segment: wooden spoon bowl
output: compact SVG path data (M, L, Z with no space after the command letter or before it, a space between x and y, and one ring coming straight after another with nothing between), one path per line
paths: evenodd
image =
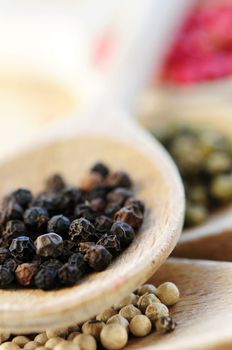
M224 260L232 261L232 206L228 206L215 213L213 213L206 222L196 227L184 230L184 231L173 253L174 256L201 259ZM167 125L171 123L180 122L195 126L209 127L219 131L224 134L230 137L232 136L232 129L231 116L223 114L216 118L204 113L199 113L187 118L182 114L178 115L178 111L176 109L174 114L167 108L166 113L162 117L153 117L152 108L149 113L142 113L140 120L143 125L150 130L155 130L155 128Z
M136 338L129 343L125 350L139 349L148 350L209 350L230 350L232 342L231 326L232 320L232 296L231 292L232 284L232 263L223 262L181 259L169 259L157 272L149 281L156 285L168 281L172 281L179 287L181 295L180 301L175 305L170 308L170 313L177 323L177 326L174 332L167 334L160 335L153 331L149 336L140 339Z
M136 238L129 248L111 264L107 270L89 275L76 286L55 291L48 292L30 289L0 290L0 301L1 329L17 332L33 332L55 327L67 326L76 322L81 322L95 315L122 298L150 277L166 259L174 247L178 239L182 228L184 209L184 198L182 185L175 166L163 148L147 134L120 112L112 112L108 111L107 115L98 111L101 116L101 123L90 117L85 117L67 127L65 123L44 134L43 141L38 140L26 151L0 164L0 196L19 186L31 187L35 192L41 189L43 180L49 175L55 172L61 172L70 183L77 184L95 161L101 160L107 163L113 169L124 169L129 172L134 180L136 196L144 200L147 208L144 223Z

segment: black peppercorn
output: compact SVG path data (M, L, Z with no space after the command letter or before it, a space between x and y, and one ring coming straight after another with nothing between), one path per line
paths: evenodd
M104 208L105 208L106 204L105 200L102 198L98 197L93 199L90 201L90 206L93 211L99 213L103 212Z
M73 253L69 258L68 263L71 265L77 266L81 271L83 274L87 272L88 268L88 266L84 260L84 255L80 253Z
M69 215L73 215L73 212L77 204L82 202L83 196L83 191L78 188L74 187L66 187L68 188L64 188L61 192L57 194L56 203L58 212L61 214L69 216Z
M48 217L48 213L46 209L39 207L32 207L28 209L27 209L24 214L24 221L26 225L30 228L37 230L41 230L45 228L49 219Z
M90 241L88 242L81 242L78 244L79 252L83 254L84 254L88 251L90 247L95 245L95 242L90 242Z
M32 204L32 206L41 207L47 210L47 211L50 216L56 214L57 210L57 199L56 194L52 193L46 194L47 193L42 193L35 198Z
M26 189L18 189L10 194L4 199L7 201L11 201L11 200L19 205L24 209L25 209L28 207L32 200L32 194L30 190Z
M116 205L123 206L125 202L127 199L132 197L133 196L132 192L128 189L127 188L123 188L119 187L120 188L117 188L107 194L107 199L108 203Z
M88 220L84 218L80 218L75 220L70 224L69 233L70 239L74 241L87 241L91 240L92 235L93 236L95 228L93 224Z
M90 201L93 199L101 197L100 198L106 199L107 193L108 193L112 190L112 186L111 186L107 184L100 184L96 186L92 189L92 190L86 193L86 199Z
M15 276L18 282L21 286L28 287L33 285L34 279L35 276L38 271L38 265L34 263L24 263L20 265L19 264L15 272Z
M131 197L127 199L124 205L125 207L130 206L137 206L139 210L140 210L143 215L144 213L145 207L144 203L140 200L137 199L133 197Z
M69 230L70 222L70 221L66 216L62 215L56 215L51 218L48 223L48 232L54 232L58 234L64 238L67 236Z
M56 269L51 267L45 267L47 268L42 268L38 271L36 275L35 274L34 282L37 288L45 290L50 290L56 288L58 280L58 273Z
M12 239L25 235L26 232L26 228L24 222L19 220L12 220L7 222L5 229L3 233L2 240L2 244L6 245L5 244L9 245L12 240Z
M135 233L133 228L128 224L127 223L118 221L113 224L110 231L111 234L116 236L119 240L122 246L128 246L133 240L135 236Z
M36 254L43 257L55 257L53 258L60 256L62 253L63 245L63 241L62 237L55 233L49 233L42 235L38 236L35 242Z
M104 247L100 245L94 245L89 248L84 257L85 260L92 269L96 271L101 271L105 269L110 263L112 259L112 256L108 250Z
M132 182L129 176L126 172L122 171L118 171L110 174L109 175L106 180L107 180L107 184L108 184L114 187L120 187L131 188L132 186Z
M94 224L96 231L98 231L102 233L105 233L110 230L111 227L113 223L112 219L104 215L100 215L95 219Z
M23 261L27 261L31 260L35 252L35 248L33 242L29 237L25 236L20 236L14 239L13 239L9 248L9 250L13 257L15 258Z
M10 269L11 272L14 273L17 267L20 262L15 260L16 259L10 258L6 260L3 264L3 266L4 266Z
M139 208L136 206L129 206L121 208L118 212L115 213L114 218L115 221L120 221L125 222L132 226L135 229L139 229L143 221L143 215Z
M2 265L0 265L0 286L1 288L5 288L9 286L12 282L14 280L14 276L10 270L10 269Z
M100 174L103 178L107 176L109 173L109 169L105 164L101 162L98 162L92 166L91 171L91 172L95 172Z
M58 274L59 282L63 285L72 285L76 283L80 278L82 275L82 273L80 269L76 266L72 264L66 263L59 269Z
M62 262L56 259L48 259L50 260L46 260L41 264L41 268L43 267L47 268L45 267L55 268L57 270L61 268L63 264L62 263Z
M115 235L110 235L106 234L104 235L103 235L97 243L97 245L101 245L105 247L113 256L117 255L121 250L121 247L119 238Z
M74 212L74 216L76 219L80 218L84 218L91 221L94 221L96 217L96 214L90 206L91 205L85 204L81 204L77 205Z
M10 220L18 220L22 219L23 215L23 208L18 204L12 201L10 201L4 208L1 213L0 218L0 223L3 224Z
M10 257L10 253L8 248L2 247L0 247L0 264L1 266L4 262L6 260Z
M62 190L66 187L66 184L64 178L59 174L55 174L51 176L46 180L45 188L47 192L58 192Z

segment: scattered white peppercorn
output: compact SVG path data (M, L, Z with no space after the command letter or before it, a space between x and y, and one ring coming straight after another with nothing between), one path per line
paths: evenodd
M40 346L35 349L37 350L50 350L46 347L44 346Z
M85 334L91 335L95 337L98 340L100 336L101 330L104 328L105 324L105 323L101 321L97 321L93 320L92 321L88 321L83 324L82 327L82 332Z
M138 308L144 313L148 305L154 303L160 302L160 301L154 294L148 293L150 294L145 294L141 296L140 297L138 301Z
M9 339L11 334L9 333L4 332L6 333L1 333L0 336L0 344L4 342Z
M125 327L126 330L129 331L129 323L127 319L122 316L118 314L113 316L109 319L108 318L107 324L111 324L114 323L119 324L124 327Z
M133 305L131 304L125 306L120 310L119 315L125 318L130 322L134 316L141 314L141 311Z
M81 350L79 346L79 345L76 344L70 341L67 341L63 340L65 341L61 342L55 346L54 350Z
M56 337L66 337L68 334L68 329L66 328L62 328L58 329L50 329L46 330L46 334L48 339Z
M96 320L106 322L108 319L117 314L116 310L112 307L110 308L109 308L104 311L96 316Z
M116 310L120 310L122 308L127 305L132 304L137 307L138 297L136 294L132 293L129 294L129 295L124 298L118 303L114 305L114 309Z
M42 333L41 333L36 336L35 335L34 341L35 341L41 345L43 345L47 342L48 338L46 332Z
M155 294L156 290L156 287L154 285L150 284L145 284L143 285L138 288L137 287L136 293L140 296L141 296L147 293L151 294Z
M51 339L50 337L46 343L45 342L45 347L51 349L52 349L58 344L62 341L64 341L64 339L60 337L51 337Z
M151 303L153 304L148 305L146 309L145 314L151 321L153 323L160 317L165 316L169 316L169 311L166 305L165 305L161 303Z
M20 350L20 348L16 343L10 342L6 342L0 345L0 350Z
M128 334L125 328L119 324L107 324L102 330L100 335L100 339L102 344L106 349L111 350L116 350L121 349L127 344L128 338Z
M151 332L152 326L152 324L150 320L147 316L143 315L136 315L131 321L129 327L132 334L137 337L143 337L147 335Z
M21 347L22 347L31 340L27 337L25 336L17 336L13 338L12 341L14 343L15 343Z
M175 305L173 304L177 303L180 297L180 294L179 290L175 284L171 282L166 282L162 284L157 288L156 294L161 301L163 303L168 306Z
M25 344L23 349L28 350L33 350L37 349L38 346L39 348L40 344L38 342L34 341L30 341L26 344Z
M78 344L80 346L81 350L96 350L97 348L97 344L95 338L93 336L85 334L81 334L77 336L73 339L73 343L76 344Z
M67 338L68 341L72 341L75 337L81 334L80 332L73 332L69 334Z
M168 316L165 316L158 318L155 324L156 330L158 332L162 333L166 333L174 331L175 327L176 327L176 323L173 321L172 317Z

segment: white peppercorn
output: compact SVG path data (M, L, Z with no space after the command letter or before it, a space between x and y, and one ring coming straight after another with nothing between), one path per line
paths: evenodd
M63 340L65 341L61 342L55 346L54 350L81 350L79 346L78 345L73 343L73 342Z
M95 338L93 336L85 334L81 334L77 336L73 339L73 343L76 344L78 344L80 346L81 350L96 350L97 348L97 344Z
M41 345L37 342L35 341L30 341L26 344L25 344L23 349L28 350L34 350Z
M50 329L46 330L46 334L48 339L50 338L57 337L66 337L68 334L68 329L66 328L60 328L58 329Z
M43 345L47 342L48 338L46 332L42 333L41 333L37 335L34 339L34 341L35 341L41 345Z
M83 324L82 327L82 331L84 334L88 334L91 335L97 339L99 339L101 331L104 328L105 324L105 323L101 321L97 321L93 320L92 321L88 321Z
M125 306L120 310L119 315L125 318L130 322L133 317L137 315L141 314L141 311L133 305L131 304Z
M156 290L156 287L154 285L150 284L145 284L141 286L136 290L136 293L140 296L141 296L147 293L151 294L155 294Z
M166 305L165 305L161 303L153 303L149 305L148 305L146 309L145 314L152 322L153 323L160 317L165 316L169 316L169 311Z
M106 322L108 319L117 314L116 310L112 307L110 308L109 308L104 311L96 316L96 320Z
M148 293L150 294L145 294L141 296L140 297L138 301L138 308L144 313L148 305L153 303L160 302L160 301L154 294Z
M72 341L75 337L81 334L80 332L73 332L69 334L67 338L68 341Z
M114 309L116 310L120 310L122 308L127 305L132 304L135 306L137 306L138 296L136 294L132 293L129 294L129 295L124 298L118 303L114 305Z
M143 337L149 334L150 333L152 328L152 324L150 320L147 316L143 315L137 315L131 320L129 328L132 334L137 337Z
M102 330L100 336L101 342L104 347L109 350L116 350L121 349L127 344L128 338L128 334L125 328L119 324L107 324Z
M44 346L40 346L35 349L37 350L47 350L49 349Z
M64 339L60 337L51 337L53 338L49 338L47 342L45 343L45 347L51 349L52 349L58 344L62 341L64 341Z
M157 332L163 333L167 333L173 331L175 329L176 325L176 324L170 316L164 316L159 318L158 318L156 322L155 321L155 325Z
M6 333L1 333L0 336L0 344L4 342L9 339L11 334L9 333L4 332Z
M20 350L20 348L16 343L10 342L4 342L4 343L0 345L0 350Z
M14 343L15 343L21 347L22 347L30 341L30 339L28 337L24 336L17 336L13 338L12 341Z
M174 304L178 301L180 297L180 293L179 290L175 284L171 282L166 282L162 284L157 288L156 294L161 301L163 303L168 306L170 306Z
M111 324L114 323L119 324L124 327L125 327L126 330L129 331L129 323L127 319L122 316L117 314L117 315L112 316L109 320L108 318L107 324Z

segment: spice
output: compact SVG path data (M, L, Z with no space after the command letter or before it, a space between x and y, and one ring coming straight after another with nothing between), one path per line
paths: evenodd
M156 303L149 304L146 309L145 311L145 315L150 319L153 324L159 318L165 316L169 316L169 311L166 305L163 304L159 302L154 302Z
M66 216L62 215L56 215L51 218L48 223L48 232L54 232L57 234L62 236L63 237L67 235L69 230L70 222L70 221Z
M109 252L104 246L98 245L92 245L87 251L84 257L85 260L89 265L92 268L96 271L101 271L105 269L110 263L112 259L112 255Z
M131 293L129 295L124 298L118 303L114 305L114 307L116 310L120 310L122 308L127 305L132 304L137 307L138 297L136 294L132 293Z
M145 311L148 305L152 304L153 303L159 303L160 301L155 295L150 293L151 294L145 294L141 296L140 297L138 301L138 307L142 312L146 312Z
M107 324L111 324L114 323L119 324L124 327L125 327L126 330L129 331L129 323L127 319L122 316L121 316L117 314L111 317L107 320Z
M13 280L18 286L33 287L48 290L65 286L71 286L77 283L85 274L97 271L101 271L107 268L114 257L118 256L135 238L135 233L143 219L144 204L133 196L131 179L127 173L122 171L112 173L105 163L98 162L91 168L89 173L83 180L81 188L68 185L61 175L57 174L50 176L46 182L44 191L33 197L31 192L26 189L19 189L12 192L3 198L0 213L0 264L1 268L0 275L0 284L4 288L10 285ZM115 212L121 213L125 214L125 223L123 216L119 222ZM131 199L130 206L124 207L125 202ZM137 296L133 302L136 305Z
M137 337L143 337L147 335L151 332L152 326L152 324L150 320L147 316L143 315L136 315L131 321L129 327L132 334Z
M119 311L119 315L125 318L130 322L134 316L141 314L141 311L132 304L129 304L125 306Z
M73 339L73 343L79 345L81 350L95 350L97 349L97 345L96 341L94 337L88 334L79 334Z
M82 326L82 332L85 334L94 336L97 339L99 339L101 331L105 327L105 323L101 321L93 320L85 322Z
M134 228L136 230L138 230L142 224L143 220L143 215L139 208L136 206L133 205L131 206L124 207L117 211L114 216L115 221L124 222L128 224Z
M156 322L155 321L155 325L157 332L166 333L174 331L176 324L170 316L165 316L158 318Z
M33 241L28 237L26 236L21 236L12 240L9 250L13 257L20 260L25 261L31 260L35 252L35 249Z
M102 345L107 349L111 350L115 350L123 348L127 343L128 339L128 334L125 328L119 324L113 323L114 324L109 324L105 326L101 332L100 337Z
M158 287L156 291L156 294L163 304L169 306L173 305L178 302L179 298L180 298L180 294L179 290L175 284L171 282L165 282Z
M106 322L113 316L117 314L116 310L112 307L110 308L109 308L104 311L96 316L96 320Z
M154 285L150 284L145 284L141 286L136 290L136 293L141 296L142 295L146 294L146 293L150 294L154 294L155 296L156 291L156 287Z
M25 336L17 336L13 338L12 341L14 343L15 343L21 347L22 347L29 342L29 338Z
M229 139L219 132L206 128L191 127L183 124L174 124L155 133L154 133L164 145L174 159L178 167L185 186L187 202L186 209L185 226L192 226L201 224L206 221L211 212L232 202L232 148Z
M36 274L38 270L38 265L34 263L24 263L22 264L17 266L17 267L15 271L15 276L18 282L21 286L26 286L24 287L32 286L34 281L34 277Z
M36 253L38 256L47 257L51 257L55 258L61 255L63 246L63 241L62 237L55 233L48 233L38 237L35 242Z

